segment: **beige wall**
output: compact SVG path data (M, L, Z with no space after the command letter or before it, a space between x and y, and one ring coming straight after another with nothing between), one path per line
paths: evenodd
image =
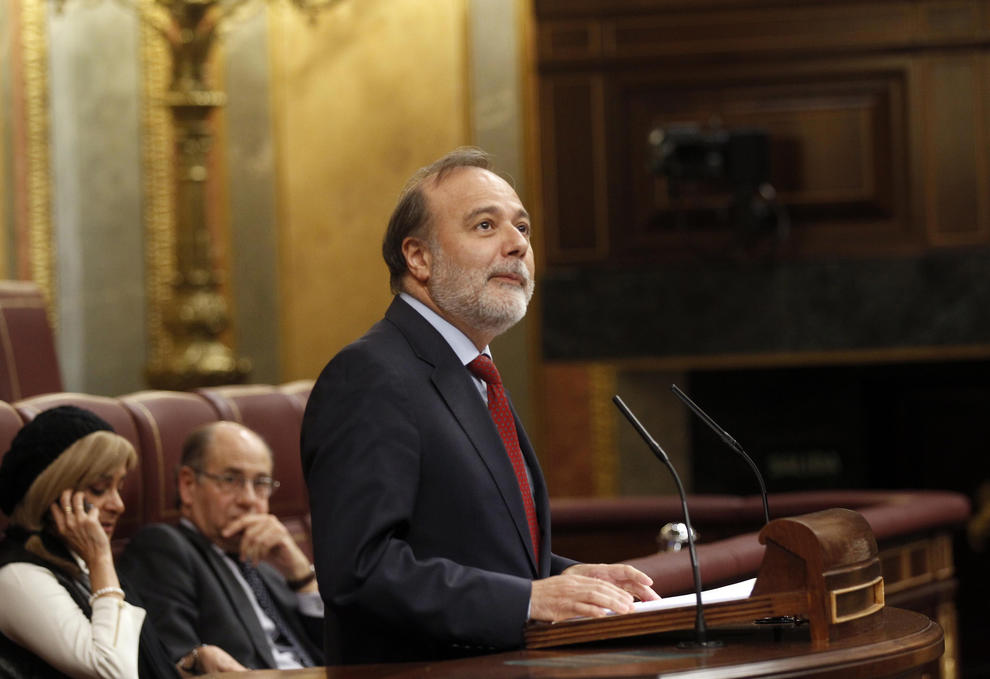
M279 224L282 368L283 379L315 377L332 355L379 319L390 298L380 251L380 237L404 180L415 170L453 147L468 143L467 34L465 0L364 0L344 3L322 13L313 24L291 8L272 11L270 31Z

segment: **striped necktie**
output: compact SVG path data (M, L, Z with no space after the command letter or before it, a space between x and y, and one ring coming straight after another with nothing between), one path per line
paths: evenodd
M282 616L275 605L258 569L251 564L235 558L234 559L262 610L275 625L277 636L275 640L276 644L290 648L304 667L313 667L313 661Z

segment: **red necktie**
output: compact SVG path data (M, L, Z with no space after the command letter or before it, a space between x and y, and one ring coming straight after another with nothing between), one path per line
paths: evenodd
M539 540L540 532L532 492L530 487L513 417L498 371L493 362L488 356L481 354L466 366L475 376L487 384L488 409L500 435L519 484L531 537L535 559L539 564Z

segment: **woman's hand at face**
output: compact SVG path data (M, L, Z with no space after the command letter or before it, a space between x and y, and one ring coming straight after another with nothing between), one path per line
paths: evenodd
M99 509L84 501L84 492L66 489L51 507L51 512L57 532L64 540L66 544L89 564L99 557L111 556L109 539L100 522Z

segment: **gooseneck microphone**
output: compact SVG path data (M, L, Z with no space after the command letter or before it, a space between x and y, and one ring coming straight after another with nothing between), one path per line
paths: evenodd
M760 487L765 523L769 523L770 519L769 515L767 490L762 475L757 466L739 443L721 427L676 385L672 384L670 390L691 410L718 436L732 449L740 455L748 464L756 477Z
M695 624L696 642L697 646L710 647L722 646L722 641L707 641L707 632L702 601L702 587L699 566L695 547L693 527L689 515L685 492L681 480L668 456L633 414L618 395L614 395L612 400L620 411L626 418L656 456L668 469L674 478L680 497L685 523L687 527L689 554L693 572L693 576L696 598L696 619Z

